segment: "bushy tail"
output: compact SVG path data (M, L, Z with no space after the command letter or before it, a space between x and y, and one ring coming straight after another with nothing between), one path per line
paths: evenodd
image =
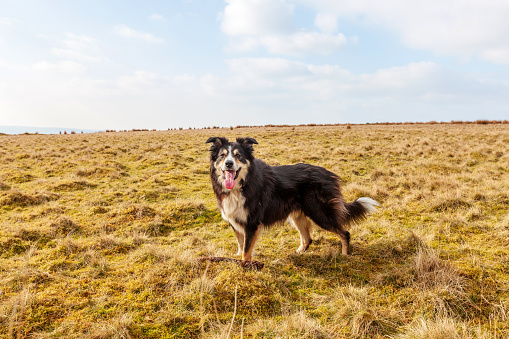
M363 197L358 199L351 203L345 204L348 212L348 221L354 223L362 220L366 218L368 214L376 212L376 207L380 206L379 202L367 197Z

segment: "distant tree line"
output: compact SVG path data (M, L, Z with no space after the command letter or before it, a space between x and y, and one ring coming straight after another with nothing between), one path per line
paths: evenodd
M360 124L345 123L325 124L314 124L316 123L294 125L284 124L251 125L240 125L227 127L211 126L203 127L201 128L189 127L188 130L196 130L229 128L230 130L242 128L257 128L278 127L276 128L285 127L290 127L294 129L298 127L335 126L344 126L348 129L356 125L420 125L425 124L429 125L440 124L442 125L447 124L451 124L455 125L460 124L479 124L483 125L494 124L509 124L509 120L480 120L470 121L452 120L448 122L441 121L417 122L380 122ZM114 130L106 129L108 130L96 132L97 133L139 132L158 131L157 129L148 129ZM184 130L183 126L176 128L169 128L166 130L171 131ZM61 134L77 134L75 130L69 133L65 130L58 133ZM39 135L39 132L31 133L27 132L23 134L29 135L32 134ZM81 135L85 132L81 131ZM1 135L7 135L1 133Z

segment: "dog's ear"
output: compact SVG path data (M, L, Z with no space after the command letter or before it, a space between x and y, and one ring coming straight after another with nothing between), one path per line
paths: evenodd
M212 143L211 150L211 151L214 149L219 148L223 145L227 143L228 143L228 139L219 137L211 137L205 142L208 143Z
M237 143L239 143L243 147L252 151L253 149L253 144L258 144L258 142L253 138L247 137L245 138L237 138Z

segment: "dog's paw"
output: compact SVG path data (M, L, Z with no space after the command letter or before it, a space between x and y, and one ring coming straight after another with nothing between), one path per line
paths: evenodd
M305 252L307 248L303 247L304 246L299 246L299 247L296 251L296 253L301 254Z
M303 253L308 249L312 242L312 240L310 239L308 244L302 244L301 242L301 244L297 250L296 249L296 253L301 254Z

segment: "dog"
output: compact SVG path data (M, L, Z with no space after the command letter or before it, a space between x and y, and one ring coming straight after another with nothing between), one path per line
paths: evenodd
M322 167L303 163L293 165L271 166L253 156L253 145L258 143L253 137L237 138L234 143L223 137L211 137L205 143L211 143L210 152L210 175L212 184L223 219L229 222L235 233L238 244L238 255L242 255L243 265L252 260L253 249L262 229L281 222L288 219L300 234L300 244L296 253L305 252L312 242L310 233L313 223L326 230L337 234L342 242L342 255L350 255L350 233L344 228L352 223L364 219L369 213L374 212L379 204L375 200L366 197L360 198L351 203L345 203L340 188L340 180L338 176Z

